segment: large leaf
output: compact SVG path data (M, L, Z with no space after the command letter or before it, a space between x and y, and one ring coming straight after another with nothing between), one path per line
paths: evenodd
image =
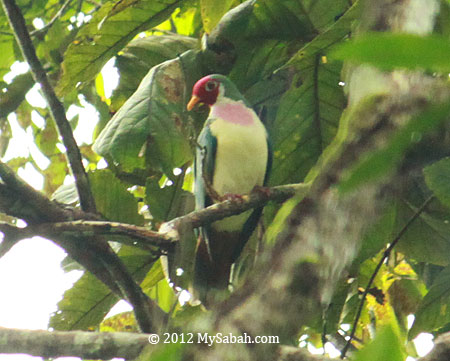
M418 335L421 332L428 332L436 330L444 326L450 322L450 314L448 310L450 306L450 267L446 267L439 275L423 299L416 314L414 323L409 333L409 338L411 339Z
M436 209L422 212L418 218L409 226L396 247L396 249L415 261L431 263L444 266L450 264L450 225L447 221L450 215L447 211ZM399 201L397 212L397 222L396 229L398 233L413 215L417 212L418 207L406 201Z
M92 192L94 196L98 211L109 220L139 225L144 224L144 217L138 213L138 201L132 194L127 191L127 186L116 178L109 170L99 170L89 174L89 178L91 186Z
M170 35L152 36L144 38L139 38L132 41L126 46L121 54L117 56L115 64L120 74L120 78L118 86L113 93L111 107L111 111L117 111L123 104L134 92L138 87L141 81L151 68L167 60L172 59L188 50L196 47L198 43L197 39L176 35Z
M355 62L371 64L385 70L391 70L396 68L417 69L424 69L438 71L448 73L450 70L450 45L448 38L435 35L431 35L424 37L412 34L368 33L350 42L344 44L332 54L336 58L348 60Z
M248 0L239 6L226 13L217 26L211 33L208 39L208 44L212 49L225 46L230 43L237 44L246 42L253 45L254 39L297 40L309 40L332 24L348 7L348 2L344 0L339 0L331 2L327 0L300 0L296 1L286 0L262 0L258 1Z
M200 7L201 11L204 30L208 33L214 28L222 17L230 8L234 0L224 0L220 1L214 0L200 0Z
M449 207L450 207L450 158L445 158L429 166L424 169L425 180L428 186L442 203Z
M0 51L2 55L0 58L0 79L2 79L5 74L9 72L10 66L14 63L15 59L14 48L14 38L11 34L11 36L2 35L0 39Z
M49 327L58 330L83 330L94 329L103 319L118 299L108 288L90 273L86 272L73 286L72 288L66 291L63 298L57 305L58 309L51 317L49 323ZM154 256L148 254L148 253L130 246L122 246L118 254L121 259L138 283L142 281L154 262Z
M94 150L109 160L120 165L123 170L131 171L135 168L150 168L164 171L170 178L173 168L181 166L193 158L187 135L186 121L183 117L187 100L187 93L194 81L202 76L197 67L198 52L189 51L177 58L163 63L153 68L142 81L137 91L133 94L105 127L94 144Z
M398 334L394 330L392 326L386 326L377 332L375 339L356 354L354 358L355 361L403 361L405 357L403 347Z
M330 48L341 41L351 30L351 25L358 16L360 12L359 0L352 7L345 12L336 22L331 24L327 29L318 35L312 40L307 43L287 62L286 66L294 66L300 70L304 67L304 64L309 62L311 57L328 52Z
M325 148L329 145L336 133L340 116L345 105L345 99L342 89L338 84L341 66L340 62L333 62L323 63L320 57L315 56L300 75L301 79L294 80L290 90L283 95L275 122L273 126L274 130L272 135L274 154L274 161L270 181L273 185L289 183L296 183L302 181L306 174Z
M149 210L153 218L154 222L159 222L168 221L178 216L188 213L191 209L185 210L187 202L192 199L192 194L182 189L184 178L184 173L173 177L173 184L164 186L162 189L159 183L156 179L148 178L146 185L146 195L145 197L146 203L149 207Z
M181 0L123 0L125 1L107 2L96 12L91 20L80 31L77 37L67 49L62 67L64 71L58 85L58 93L63 95L70 91L77 83L91 80L99 72L103 65L137 34L164 21L179 4Z

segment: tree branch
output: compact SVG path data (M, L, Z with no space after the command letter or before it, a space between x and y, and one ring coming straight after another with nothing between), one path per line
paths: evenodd
M248 195L243 195L240 200L233 201L227 200L220 203L216 203L204 209L194 211L186 215L174 219L168 222L164 223L160 226L159 232L168 236L173 239L180 239L178 231L188 224L192 228L197 228L221 219L244 212L252 208L257 208L264 205L269 201L281 203L297 194L306 194L310 188L310 184L302 183L272 187L254 191Z
M40 194L16 177L8 167L0 162L0 178L7 179L6 183L14 189L14 194L25 194L24 202L36 200L35 204L31 203L32 207L52 216L47 219L42 222L42 218L38 218L41 222L23 228L19 228L6 223L0 223L0 231L9 235L4 239L13 239L14 243L18 240L38 235L51 239L65 237L78 238L82 236L87 237L100 236L124 236L129 237L131 241L118 240L118 242L139 246L154 251L155 247L166 249L171 244L179 241L179 230L187 225L191 228L196 228L224 218L244 212L249 209L264 206L268 201L282 202L297 194L304 194L309 188L309 184L300 184L272 187L243 196L240 200L234 201L228 200L174 219L162 225L158 233L147 228L129 224L100 220L94 215L81 212L76 213L70 208L61 208L56 204ZM20 217L25 215L19 213L11 213L9 208L3 207L0 195L0 210L6 213ZM10 244L3 242L0 246L0 256L10 249ZM74 220L66 221L69 214ZM60 221L53 222L51 217ZM26 209L30 209L30 204L27 204Z
M61 7L51 20L43 27L40 29L35 30L30 33L31 36L36 36L41 34L45 34L53 25L65 12L70 4L72 0L66 0L66 1Z
M64 107L57 97L44 69L37 56L22 14L14 0L2 0L3 6L18 43L25 59L29 65L35 81L41 85L41 88L49 106L52 116L57 126L64 145L66 148L66 153L75 181L80 201L81 207L84 211L95 212L95 203L90 188L88 179L82 163L82 159L80 151L73 136L72 130L66 116Z
M133 307L136 314L136 319L142 330L148 332L157 330L162 323L164 314L155 303L145 295L129 273L122 261L113 251L107 242L100 238L96 238L80 233L73 235L57 234L52 234L51 239L58 244L75 260L82 265L104 283L119 297L128 300ZM41 223L71 221L75 219L98 219L98 216L67 207L51 201L42 194L25 183L5 164L0 162L0 178L4 181L0 185L0 209L7 214L23 219L32 227L39 227ZM16 241L12 235L12 229L8 228L9 235L0 245L0 253L4 253L12 247ZM32 233L26 230L20 231L22 236L27 232ZM20 235L16 232L16 237Z
M450 360L450 332L441 335L436 339L434 343L434 347L429 354L428 354L417 361L446 361Z
M52 332L40 330L25 330L2 328L0 326L0 353L23 353L46 358L69 356L75 356L84 359L94 359L109 360L115 357L129 359L133 359L138 356L145 346L149 344L148 335L142 334L119 332L112 333L84 332L79 331L65 332L56 331Z

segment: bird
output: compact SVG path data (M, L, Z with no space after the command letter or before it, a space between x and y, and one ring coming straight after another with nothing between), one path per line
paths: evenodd
M263 123L233 82L224 75L212 74L202 78L195 83L190 100L187 105L187 110L191 111L197 104L206 104L211 110L198 137L194 166L194 187L195 209L199 210L226 199L236 199L266 185L269 177L272 163L272 153L269 135ZM199 229L194 267L193 288L197 298L206 305L210 292L227 290L229 285L231 269L258 224L262 211L262 207L214 222Z

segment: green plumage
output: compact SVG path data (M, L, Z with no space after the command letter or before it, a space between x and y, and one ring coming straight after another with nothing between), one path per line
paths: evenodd
M272 159L267 133L259 119L233 84L226 78L222 76L214 76L214 80L219 78L222 87L216 102L212 105L210 114L198 138L198 147L194 166L195 178L195 191L196 209L202 209L214 203L205 186L205 177L221 197L227 194L247 194L256 186L262 186L266 184L270 171ZM199 298L205 303L208 291L212 289L226 289L229 282L231 266L236 261L257 225L262 212L261 208L253 210L215 222L208 226L200 228L198 234L198 243L195 264L194 287Z

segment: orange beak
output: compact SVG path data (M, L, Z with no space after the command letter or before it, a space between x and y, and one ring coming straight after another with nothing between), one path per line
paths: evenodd
M190 111L193 109L196 104L200 102L200 97L193 95L187 105L187 110Z

